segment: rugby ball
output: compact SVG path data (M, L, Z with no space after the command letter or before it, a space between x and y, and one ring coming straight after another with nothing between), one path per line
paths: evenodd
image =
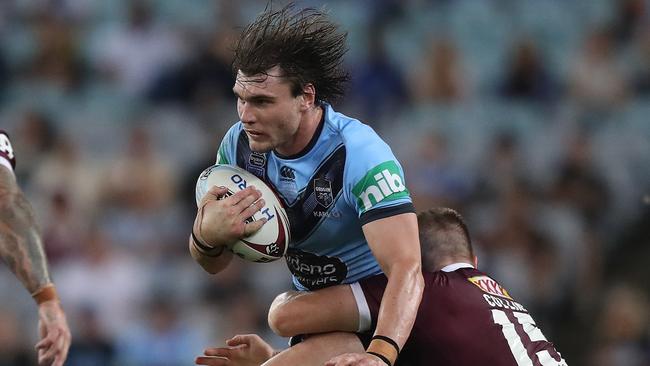
M263 181L251 173L236 166L219 164L210 167L203 171L197 180L196 189L196 199L197 205L212 186L222 186L228 189L226 197L234 194L252 185L260 191L265 202L265 206L252 216L248 218L246 222L255 221L266 217L267 221L255 234L242 238L228 247L233 253L246 260L254 262L270 262L283 257L287 250L290 240L289 219L280 201L272 189Z

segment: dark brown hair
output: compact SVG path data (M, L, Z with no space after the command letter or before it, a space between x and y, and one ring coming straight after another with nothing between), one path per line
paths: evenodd
M233 69L235 74L240 70L248 76L263 74L278 65L291 85L292 93L295 97L301 94L305 85L312 83L316 91L316 100L329 102L344 94L344 83L349 80L349 75L342 69L343 57L347 50L346 43L347 33L339 31L338 26L331 22L324 12L311 8L307 8L296 11L293 3L274 11L270 5L244 30L235 46Z
M466 260L473 261L473 251L469 232L465 223L461 215L453 209L441 207L437 207L418 214L418 221L420 242L422 253L422 258L423 268L428 271L433 271L439 269L441 263L445 260L451 259L457 261Z

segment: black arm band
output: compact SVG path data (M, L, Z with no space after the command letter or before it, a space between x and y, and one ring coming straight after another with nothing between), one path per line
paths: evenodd
M392 339L386 336L380 335L374 335L371 340L378 339L376 340L381 340L386 342L393 346L396 349L398 356L400 352L400 349L397 343Z
M196 236L192 229L191 235L195 248L202 254L209 257L216 257L220 256L223 252L224 248L222 247L219 248L211 247L201 242Z
M379 358L389 366L392 366L391 362L385 356L375 352L369 351L365 353L367 353L375 356Z

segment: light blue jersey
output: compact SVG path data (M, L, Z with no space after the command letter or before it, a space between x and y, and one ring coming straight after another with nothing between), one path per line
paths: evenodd
M323 104L324 113L323 120L308 146L296 156L282 156L276 152L258 153L251 151L241 121L234 125L223 138L217 157L217 163L237 165L256 175L275 189L285 206L290 222L292 240L286 255L287 264L293 275L293 282L298 290L312 290L343 283L351 283L382 272L369 247L361 229L362 225L377 219L407 212L415 212L404 182L403 170L388 145L367 125L336 112L328 104Z

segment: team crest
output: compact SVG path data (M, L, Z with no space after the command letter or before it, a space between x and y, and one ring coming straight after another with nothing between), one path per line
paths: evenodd
M246 170L263 180L265 180L265 176L266 154L263 153L251 152L249 156L248 162L246 165Z
M333 200L332 188L331 181L322 178L318 178L314 180L314 191L317 202L323 207L328 208L332 204Z
M506 289L501 286L498 282L487 276L477 276L466 279L478 287L483 291L490 294L506 298L512 300L512 298Z
M255 152L251 152L249 156L249 165L251 166L260 167L264 167L266 163L266 154L262 153Z

